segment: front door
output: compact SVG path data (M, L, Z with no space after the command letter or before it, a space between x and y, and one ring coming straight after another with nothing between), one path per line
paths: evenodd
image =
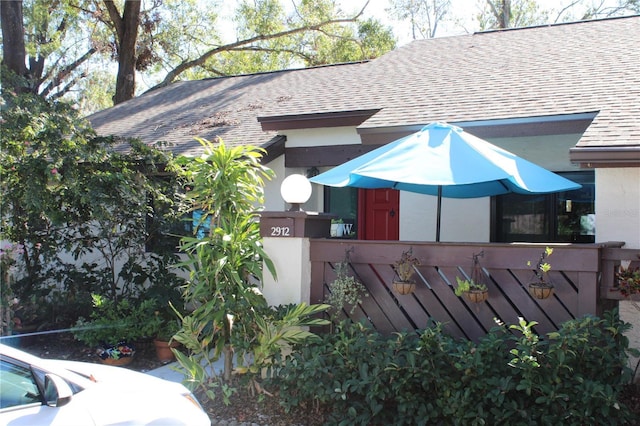
M359 227L360 232L358 238L366 240L399 240L399 195L400 191L392 189L361 189L359 198L361 203L359 222L365 225Z

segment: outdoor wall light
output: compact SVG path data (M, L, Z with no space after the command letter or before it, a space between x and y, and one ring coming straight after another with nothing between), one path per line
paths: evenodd
M292 174L284 179L281 185L280 192L281 190L281 195L285 202L291 204L289 211L301 211L301 205L307 202L311 196L312 192L312 188L311 184L305 176L300 174Z

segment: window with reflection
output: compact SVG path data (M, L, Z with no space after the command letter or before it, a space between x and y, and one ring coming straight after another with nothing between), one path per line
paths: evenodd
M337 215L339 224L338 226L342 225L342 232L339 232L340 235L333 235L333 230L331 235L346 238L356 238L357 234L358 195L358 189L350 187L327 187L325 189L325 211Z
M514 194L507 194L495 197L494 202L495 207L493 236L492 241L501 242L562 242L591 243L595 241L595 176L593 171L579 172L556 173L582 185L581 189L551 194L528 195Z

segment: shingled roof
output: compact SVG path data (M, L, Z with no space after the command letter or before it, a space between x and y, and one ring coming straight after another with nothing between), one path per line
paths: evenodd
M88 117L99 133L141 138L147 142L163 140L175 143L177 153L196 153L199 145L193 141L194 135L210 139L220 135L227 143L269 146L277 133L269 128L283 130L288 124L268 127L264 123L276 119L289 124L295 118L363 111L358 130L362 135L379 129L416 128L433 121L467 124L525 120L545 121L553 117L589 117L590 123L572 154L580 161L589 161L590 156L599 157L602 150L624 152L625 159L640 159L640 16L629 17L477 33L470 35L415 41L368 62L176 83Z

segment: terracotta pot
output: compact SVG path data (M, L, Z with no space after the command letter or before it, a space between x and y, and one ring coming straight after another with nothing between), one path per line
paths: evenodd
M399 281L394 281L393 283L393 287L395 291L402 295L405 295L410 294L414 292L416 286L415 282Z
M549 284L545 284L536 282L529 284L529 292L534 298L539 299L545 299L549 297L553 294L554 290L553 286Z
M476 290L471 290L463 292L464 297L469 301L473 303L480 303L486 301L488 297L488 290L480 290L474 289Z
M166 363L171 362L175 360L175 356L171 348L177 348L179 345L179 343L175 341L171 341L171 343L161 340L155 339L154 342L156 353L158 358L161 362Z
M117 359L109 357L103 359L101 357L101 361L103 364L115 366L124 366L130 364L133 360L133 356L128 356L124 357L121 357Z

